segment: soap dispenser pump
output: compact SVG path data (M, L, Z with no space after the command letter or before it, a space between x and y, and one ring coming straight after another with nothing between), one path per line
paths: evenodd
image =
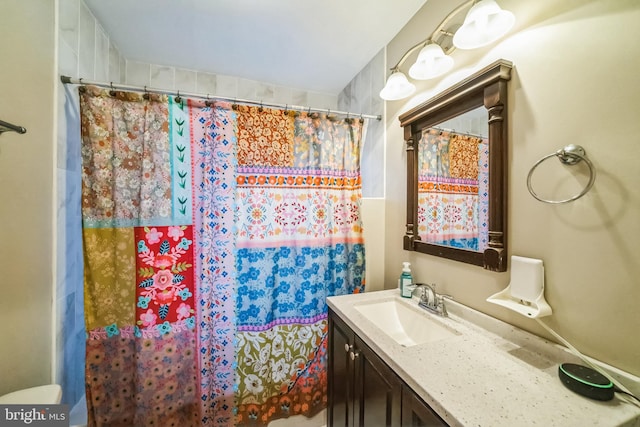
M407 298L411 298L413 289L412 290L412 285L413 281L409 262L403 262L403 268L402 273L400 277L400 286L401 296Z

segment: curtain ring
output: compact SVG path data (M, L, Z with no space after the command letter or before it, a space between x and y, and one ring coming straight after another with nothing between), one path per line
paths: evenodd
M113 82L110 82L110 86L111 90L109 91L109 95L113 97L114 96L116 95L115 88L114 90Z
M177 95L174 99L175 102L178 103L182 103L182 98L181 98L179 90L177 90Z
M149 100L150 99L148 89L147 91L147 86L145 85L143 89L145 93L144 92L143 97L145 100Z
M263 107L263 102L261 99L260 104L260 105L258 109L259 112L263 112L264 108Z

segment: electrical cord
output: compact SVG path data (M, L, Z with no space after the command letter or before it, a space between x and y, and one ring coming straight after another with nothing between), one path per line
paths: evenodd
M632 392L601 368L593 363L577 349L561 336L538 318L535 318L536 321L546 330L550 333L590 367L604 376L611 381L614 386L614 392L621 393L635 399L635 402L631 401L628 402L640 407L640 399L632 393Z
M630 397L634 399L639 403L640 403L640 398L632 394L621 389L614 385L614 389L613 387L614 392L621 393Z

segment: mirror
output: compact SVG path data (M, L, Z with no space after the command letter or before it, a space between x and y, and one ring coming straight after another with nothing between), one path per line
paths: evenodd
M507 147L507 83L510 78L512 64L504 60L499 60L426 102L401 115L399 119L404 130L407 154L407 209L406 230L403 241L405 249L481 266L488 270L502 272L507 270Z

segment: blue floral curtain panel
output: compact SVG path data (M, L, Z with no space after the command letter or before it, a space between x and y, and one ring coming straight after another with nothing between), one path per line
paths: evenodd
M311 415L326 406L326 370L327 296L364 290L364 253L360 207L359 157L363 126L360 120L337 121L329 117L217 103L213 104L164 96L108 91L84 86L81 91L83 184L82 201L85 278L85 321L87 332L86 387L90 426L223 426L268 423L271 419L297 414Z

